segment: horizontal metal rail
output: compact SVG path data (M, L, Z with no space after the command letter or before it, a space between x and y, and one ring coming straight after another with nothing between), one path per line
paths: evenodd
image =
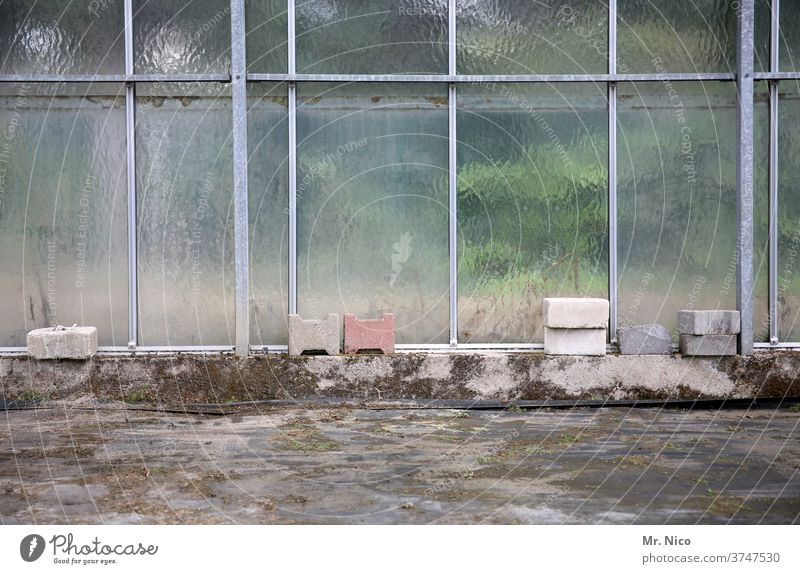
M511 75L402 75L336 74L272 74L250 73L247 76L248 81L301 82L369 82L426 83L470 83L474 84L487 83L544 83L575 82L592 83L650 81L735 81L735 75L728 73L676 73L654 74L579 74Z
M231 74L130 74L108 75L79 75L23 74L0 74L0 83L109 83L132 82L231 82Z

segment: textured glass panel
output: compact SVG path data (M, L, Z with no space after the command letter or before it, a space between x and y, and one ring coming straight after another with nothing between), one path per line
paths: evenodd
M681 309L736 309L736 111L735 86L731 83L680 83L620 84L618 110L618 225L619 319L621 326L658 322L672 329L676 328L676 312Z
M755 42L754 63L754 68L756 72L770 72L770 43L771 15L770 0L755 0L755 23L754 38Z
M780 56L780 71L789 72L797 72L800 68L800 4L795 0L783 0L780 4L779 25L780 23L780 48L779 52Z
M248 71L256 73L284 73L288 72L287 61L287 39L288 35L287 12L287 0L246 0L246 24L247 28L246 49L248 64Z
M124 89L121 85L0 84L0 269L0 346L24 346L27 330L59 324L96 325L100 345L126 345L128 340L127 289L126 167Z
M605 4L594 0L551 0L532 2L520 2L516 0L466 0L457 4L457 64L459 74L526 74L605 73L608 68L608 9Z
M234 317L232 153L230 140L232 120L229 86L213 84L176 85L178 84L137 84L136 126L140 345L232 345L235 331Z
M298 130L298 311L308 318L323 317L327 312L352 313L374 319L384 312L396 313L398 343L440 343L448 341L448 131L447 88L443 85L360 84L356 85L302 84L299 89Z
M459 341L468 343L537 342L543 341L542 300L545 296L588 296L607 297L607 99L605 85L542 85L496 84L480 87L465 86L459 89L458 108Z
M248 87L249 107L248 111L249 181L248 188L249 196L251 343L257 345L288 344L287 318L288 300L288 154L287 84L263 83L251 83Z
M618 72L623 73L701 72L729 72L735 70L736 4L727 0L671 0L667 2L656 2L652 0L618 0Z
M778 155L779 166L778 231L778 314L779 338L785 342L800 342L800 86L794 81L785 81L780 83L779 110L779 132Z
M136 73L226 73L230 71L231 49L230 0L133 0L135 67Z
M754 117L754 238L753 274L754 280L753 310L754 342L769 341L769 184L769 111L768 90L766 82L755 82Z
M297 73L447 73L448 64L447 35L447 0L308 0L297 3L296 14L297 44Z
M124 73L124 22L122 2L99 2L95 0L73 0L68 2L60 0L1 0L0 5L0 73L7 74L101 74Z

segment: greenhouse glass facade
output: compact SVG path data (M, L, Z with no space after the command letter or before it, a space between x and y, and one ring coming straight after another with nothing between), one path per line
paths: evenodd
M610 299L609 345L620 326L659 322L674 330L678 309L738 309L743 312L740 350L800 346L800 158L800 21L800 4L786 0L608 0L363 0L0 0L0 56L0 350L24 352L26 332L45 325L96 325L101 351L188 350L254 352L286 350L288 313L316 319L332 312L371 317L395 313L398 349L538 349L543 345L542 300L547 296L600 297Z

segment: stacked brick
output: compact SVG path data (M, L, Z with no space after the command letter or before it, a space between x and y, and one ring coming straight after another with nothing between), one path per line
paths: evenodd
M688 356L718 356L735 355L737 351L737 336L741 329L740 312L733 310L703 310L699 311L683 310L678 312L679 345L681 354Z
M606 299L592 298L545 298L543 304L544 334L544 343L545 353L551 355L588 355L597 356L606 354L607 329L609 316L609 303Z

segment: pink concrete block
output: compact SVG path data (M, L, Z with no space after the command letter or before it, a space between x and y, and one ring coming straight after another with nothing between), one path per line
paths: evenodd
M344 353L349 354L367 350L379 350L386 354L394 354L395 342L395 319L394 314L384 313L380 320L358 320L354 314L344 314Z

